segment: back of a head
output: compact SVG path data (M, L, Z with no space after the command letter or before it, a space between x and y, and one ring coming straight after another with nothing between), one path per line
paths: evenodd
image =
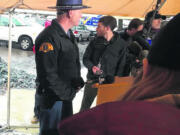
M99 22L103 24L104 26L108 27L109 26L110 27L112 31L117 27L117 23L116 18L115 18L112 16L103 16L103 17L99 19Z
M149 64L160 67L165 68L171 70L180 71L180 63L178 59L180 58L180 33L179 35L180 27L180 14L178 14L164 27L159 31L153 42L152 47L147 58L148 58L148 60Z
M130 30L134 28L135 29L136 29L141 25L143 25L143 21L137 18L133 18L135 19L132 19L128 26L128 30Z

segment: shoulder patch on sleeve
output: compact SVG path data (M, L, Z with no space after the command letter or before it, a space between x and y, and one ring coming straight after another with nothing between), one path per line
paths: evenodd
M50 51L53 51L54 49L52 44L48 42L44 42L46 43L43 43L40 45L39 52L43 52L46 53Z

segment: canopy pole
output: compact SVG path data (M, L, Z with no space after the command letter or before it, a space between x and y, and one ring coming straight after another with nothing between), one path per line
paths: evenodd
M11 70L11 60L12 46L12 39L11 35L12 25L12 11L10 11L9 14L9 36L8 51L8 77L7 92L7 127L10 128L10 101L11 93L10 86L10 82L11 74L10 76Z
M7 128L10 128L10 105L11 99L10 101L11 97L10 82L11 75L10 77L11 71L11 62L12 46L12 39L11 35L12 27L12 16L14 12L15 9L21 5L24 5L28 7L29 9L29 6L25 5L23 2L23 0L18 0L20 1L16 3L9 11L9 36L8 51L8 75L7 90Z

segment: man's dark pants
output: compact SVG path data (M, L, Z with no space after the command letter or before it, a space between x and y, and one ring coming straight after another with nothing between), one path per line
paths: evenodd
M84 90L84 94L82 102L80 111L82 111L90 108L92 103L93 103L94 100L97 94L97 90L99 90L97 88L93 88L92 85L95 83L91 82L90 82L86 81L88 82L85 86Z

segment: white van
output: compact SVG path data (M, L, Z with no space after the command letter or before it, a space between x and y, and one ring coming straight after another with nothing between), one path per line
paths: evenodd
M21 21L16 18L13 17L12 20L12 29L11 33L12 41L18 43L23 50L28 50L32 48L36 38L40 32L44 29L44 27L40 25L32 25L32 26L25 23ZM0 15L0 40L3 40L8 41L9 39L9 16L5 15Z

